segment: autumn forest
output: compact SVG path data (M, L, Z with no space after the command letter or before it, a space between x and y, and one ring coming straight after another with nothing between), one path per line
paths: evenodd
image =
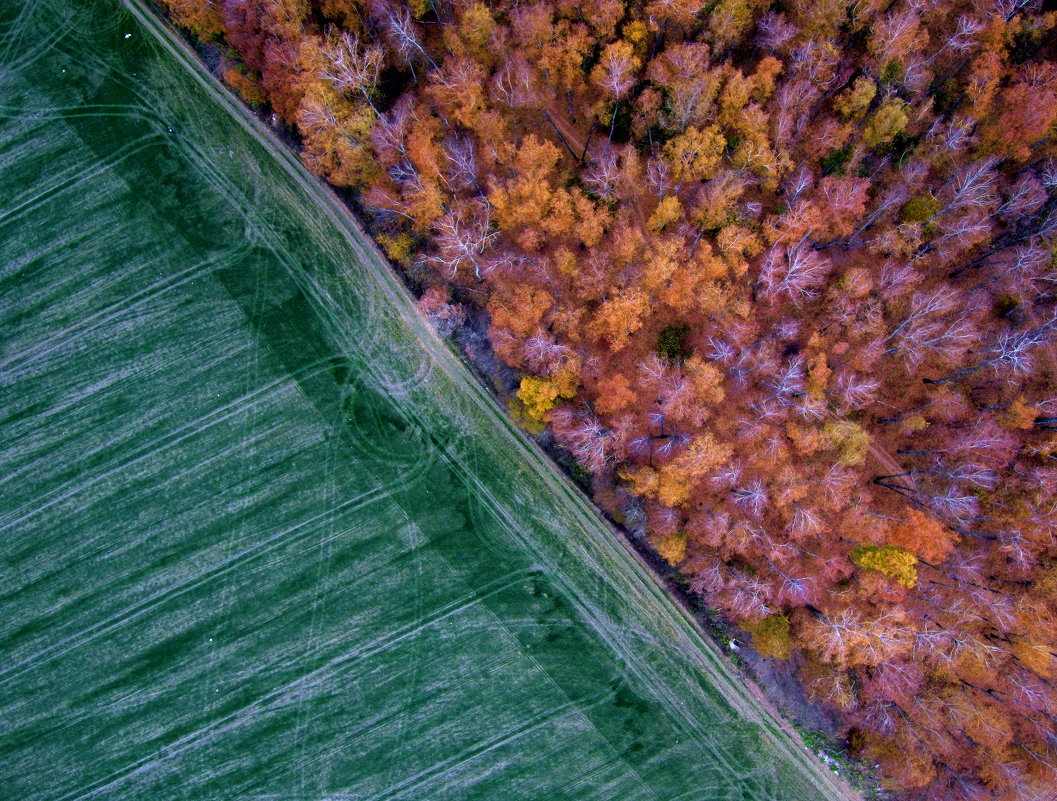
M793 660L807 694L839 715L849 750L906 799L1052 799L1057 782L1057 85L1057 5L1028 0L628 0L164 0L173 20L219 51L223 78L247 100L288 125L310 170L353 195L377 241L421 295L418 305L445 331L459 325L469 307L486 310L491 348L522 376L510 410L530 432L547 429L589 475L595 501L686 577L692 590L738 625L764 657Z

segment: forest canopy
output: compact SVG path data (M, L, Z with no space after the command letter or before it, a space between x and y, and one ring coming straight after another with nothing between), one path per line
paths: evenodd
M444 325L456 325L467 302L488 311L490 343L504 362L520 371L519 415L548 429L592 477L595 500L686 576L694 590L740 625L767 657L794 659L806 691L839 714L852 752L881 770L886 787L928 800L1049 799L1057 782L1057 347L1057 12L1052 4L1019 0L888 2L717 0L470 2L447 0L164 0L175 22L221 47L224 78L252 104L267 107L296 132L307 167L355 194L380 245L423 292L422 308Z

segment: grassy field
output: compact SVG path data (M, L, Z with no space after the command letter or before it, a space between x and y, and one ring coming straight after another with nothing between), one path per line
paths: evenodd
M428 331L387 269L330 198L202 76L181 51L110 0L9 0L0 5L0 773L0 797L13 800L162 799L700 799L710 801L837 798L842 790L765 713L640 564L563 479L515 432L453 354Z

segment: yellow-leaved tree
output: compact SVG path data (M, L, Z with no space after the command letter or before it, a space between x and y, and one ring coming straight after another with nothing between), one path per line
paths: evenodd
M850 555L851 562L861 569L878 571L887 577L906 587L911 588L916 584L917 578L916 564L918 559L912 552L893 546L879 546L865 545L854 548Z
M771 614L757 621L750 621L741 625L752 635L752 644L756 651L766 657L776 659L787 659L791 656L790 635L790 622L787 616L780 614Z
M708 126L701 129L690 126L685 133L670 140L664 147L664 154L671 168L672 177L679 182L712 178L721 161L726 144L726 140L717 126Z

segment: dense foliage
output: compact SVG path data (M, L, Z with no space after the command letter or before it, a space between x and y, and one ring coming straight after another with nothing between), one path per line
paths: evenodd
M225 76L250 102L267 104L300 133L305 164L334 184L358 191L382 246L428 290L422 306L442 324L460 317L448 289L488 309L493 348L525 376L518 396L524 419L544 421L594 478L595 496L690 578L694 589L741 624L770 657L797 656L802 681L814 697L840 711L853 750L882 769L889 786L925 799L1048 799L1057 783L1057 505L1057 43L1057 13L1025 0L890 2L715 0L472 2L451 0L166 0L174 18L201 38L226 42Z

